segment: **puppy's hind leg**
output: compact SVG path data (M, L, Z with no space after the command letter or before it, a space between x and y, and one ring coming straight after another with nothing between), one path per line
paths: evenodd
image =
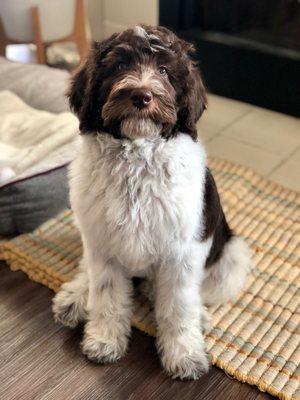
M52 308L55 321L69 327L73 328L86 319L86 311L88 296L88 285L89 285L87 272L83 265L81 265L79 270L72 281L63 284L60 291L56 295L53 300L53 304Z

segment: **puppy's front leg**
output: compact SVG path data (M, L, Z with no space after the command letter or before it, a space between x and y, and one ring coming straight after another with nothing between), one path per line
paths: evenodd
M200 251L198 246L198 250L191 253L181 258L174 259L162 264L156 271L156 299L155 306L158 329L157 336L157 344L161 357L162 364L166 370L173 378L190 379L196 379L209 370L209 360L204 347L204 341L201 330L201 320L202 306L199 291L199 286L201 281L206 250Z
M130 332L132 310L131 303L131 295L132 289L130 279L125 275L125 271L117 263L105 261L101 256L92 256L88 261L89 283L88 314L88 321L85 326L84 337L82 343L82 349L84 354L91 360L104 363L109 362L114 362L124 355L127 349L128 339Z

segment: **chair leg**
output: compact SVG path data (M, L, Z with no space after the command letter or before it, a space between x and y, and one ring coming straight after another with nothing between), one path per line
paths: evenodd
M39 64L46 64L46 58L45 45L43 44L41 30L39 15L38 7L37 6L33 6L32 8L31 6L31 16L33 25L34 37L34 44L36 45L37 53L37 60Z
M6 47L8 43L7 37L6 37L3 25L0 16L0 56L6 57Z
M35 42L36 46L37 62L40 64L46 64L46 49L43 43L39 43Z
M5 57L6 57L6 43L3 43L0 39L0 56Z
M84 0L76 0L75 23L73 37L74 35L74 40L76 44L81 61L87 54L89 49L89 45L86 34L86 17L84 4Z

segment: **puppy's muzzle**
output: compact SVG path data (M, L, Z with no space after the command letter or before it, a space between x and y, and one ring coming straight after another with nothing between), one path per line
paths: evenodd
M130 98L134 106L140 109L145 108L149 106L153 100L153 96L151 92L147 89L143 88L138 88L131 91Z

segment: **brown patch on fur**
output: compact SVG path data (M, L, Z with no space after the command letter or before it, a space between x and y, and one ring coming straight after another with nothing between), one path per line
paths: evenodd
M225 245L232 237L233 233L228 224L221 205L220 199L214 179L208 167L206 171L204 200L204 208L203 212L205 221L205 230L201 239L205 240L213 236L213 241L209 255L206 261L206 268L212 265L220 259Z
M193 139L197 139L196 123L206 106L206 98L205 89L197 66L192 58L195 51L192 45L177 37L174 33L163 27L155 27L143 26L127 30L120 34L114 34L108 39L100 43L95 43L86 61L74 75L68 94L71 107L78 116L80 121L80 129L82 133L106 132L118 137L127 135L124 126L131 126L126 120L132 121L141 119L141 126L146 127L147 136L154 123L157 127L161 135L168 138L174 136L180 131L190 135ZM131 99L132 90L141 88L150 91L153 99L148 105L142 108L136 108ZM140 131L140 137L146 136Z

